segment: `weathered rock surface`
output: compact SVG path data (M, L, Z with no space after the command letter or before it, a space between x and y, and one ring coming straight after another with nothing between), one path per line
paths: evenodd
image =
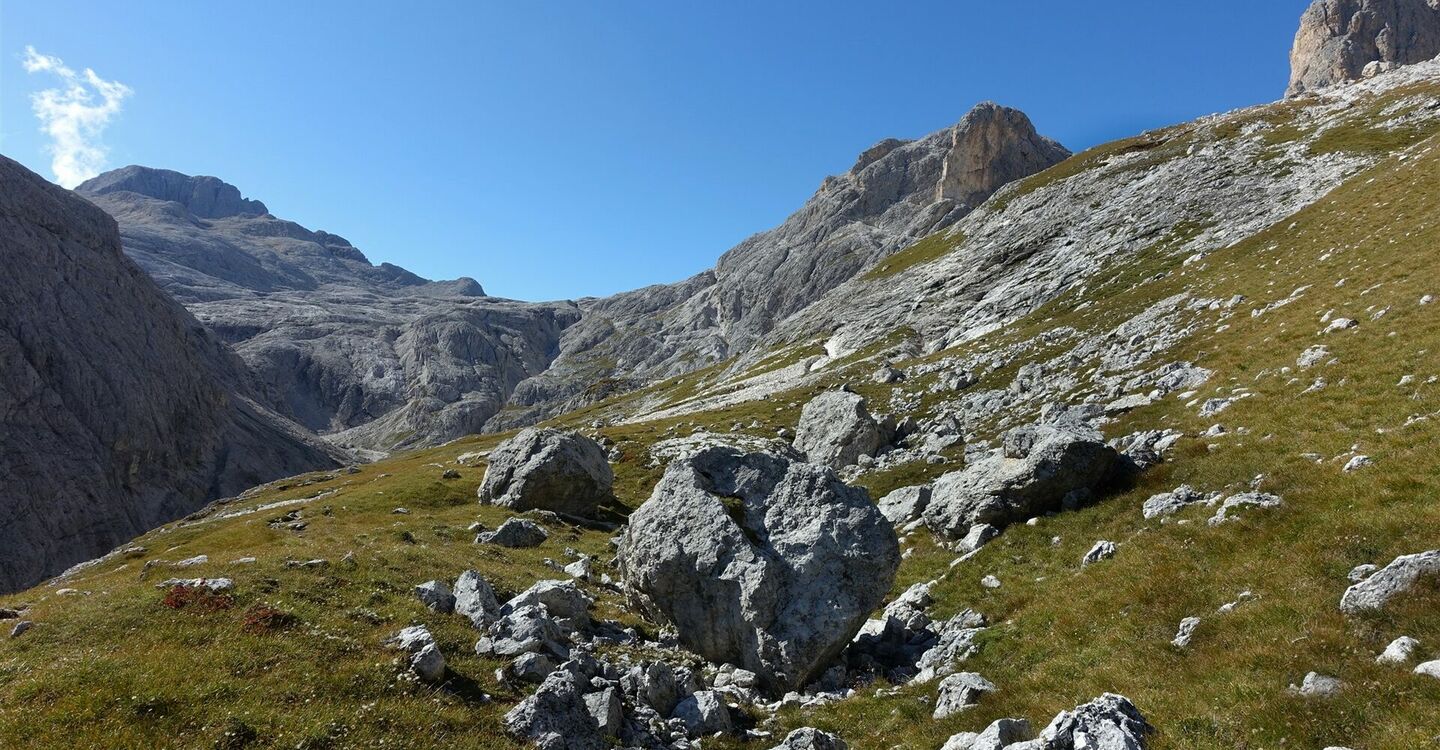
M486 625L500 615L500 607L493 587L477 571L467 570L458 577L453 588L454 602L454 612L469 619L477 628Z
M763 454L747 454L716 447L670 466L649 500L632 515L617 552L628 596L637 607L657 621L674 623L684 644L715 663L731 663L758 673L764 688L775 694L805 684L839 654L888 591L899 563L898 543L892 529L863 491L843 485L830 470Z
M1019 111L987 102L974 107L951 131L951 146L945 158L936 194L938 199L955 201L962 206L976 207L1004 185L1043 170L1069 157L1071 153L1054 141L1038 134L1027 116Z
M791 731L779 745L774 746L771 750L848 750L848 745L838 736L809 727L805 727Z
M1347 589L1341 600L1340 609L1349 614L1381 609L1394 597L1408 590L1424 576L1440 576L1440 549L1398 557L1388 565Z
M541 526L527 519L511 518L502 523L500 527L494 531L481 532L475 539L476 544L495 544L501 546L513 548L526 548L541 545L548 537L548 532Z
M974 524L986 523L1000 527L1044 513L1061 509L1066 503L1086 499L1110 477L1117 464L1118 454L1101 440L1101 436L1048 425L1018 428L1006 434L1003 454L975 462L962 470L944 475L934 483L931 500L924 513L926 524L936 531L954 538L964 536Z
M1316 0L1303 14L1291 54L1291 80L1286 94L1290 96L1323 88L1401 66L1430 60L1440 54L1440 3L1435 0Z
M1155 731L1129 699L1117 694L1108 693L1075 709L1059 713L1037 737L1041 750L1142 750L1148 745L1148 737Z
M102 553L147 530L196 510L204 503L279 477L335 465L339 455L264 406L240 360L124 256L114 220L96 207L5 158L0 158L0 261L6 269L0 281L0 548L0 593L24 587Z
M584 689L587 685L584 676L562 667L549 675L534 694L519 703L504 716L504 725L508 733L515 737L531 741L539 750L602 750L608 744L587 703Z
M976 705L984 694L993 692L997 689L995 685L977 673L969 672L960 672L946 677L940 684L932 718L938 720L946 718L954 714Z
M595 441L578 433L547 429L528 428L497 446L490 454L486 474L478 492L481 502L509 508L517 511L544 510L580 518L594 518L601 506L615 501L612 489L614 476L604 451Z
M804 406L795 434L795 447L805 455L807 461L838 470L854 464L863 456L873 456L890 441L894 429L882 424L869 413L864 397L846 391L828 391L817 396Z

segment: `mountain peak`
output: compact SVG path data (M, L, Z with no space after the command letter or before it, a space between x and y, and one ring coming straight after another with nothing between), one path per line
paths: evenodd
M268 208L260 201L243 198L238 188L215 177L207 176L192 176L170 170L131 165L102 174L77 186L76 193L96 195L118 192L131 192L157 199L179 203L197 217L211 219L239 216L258 216L268 214Z
M1026 114L1019 110L987 101L972 108L951 131L951 144L936 191L936 199L951 199L972 207L977 206L1005 184L1038 172L1070 156L1070 151L1057 142L1039 134Z

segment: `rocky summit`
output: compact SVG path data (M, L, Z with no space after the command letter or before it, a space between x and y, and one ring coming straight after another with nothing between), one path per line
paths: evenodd
M1440 3L1435 0L1316 0L1305 12L1291 52L1292 73L1287 95L1293 96L1435 58L1440 52Z
M489 297L476 281L433 282L369 260L346 240L283 220L224 182L135 166L64 192L8 161L0 164L0 233L12 273L0 282L6 336L0 338L0 561L15 591L0 596L0 745L22 747L359 747L701 750L1210 750L1216 748L1415 750L1440 733L1440 226L1440 60L1424 52L1433 3L1320 0L1301 21L1295 96L1146 131L1069 155L1016 111L983 103L954 126L914 141L880 141L779 226L750 238L693 279L600 299L534 304Z

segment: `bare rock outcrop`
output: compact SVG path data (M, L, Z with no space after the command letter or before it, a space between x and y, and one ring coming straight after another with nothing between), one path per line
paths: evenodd
M649 501L633 513L617 553L631 603L656 621L674 623L682 643L713 662L734 664L756 673L763 689L775 695L805 685L836 658L889 591L900 561L896 535L864 491L844 485L829 469L765 454L743 454L732 449L714 448L670 465Z
M951 146L945 158L936 192L936 200L952 200L964 206L976 207L1004 185L1041 171L1069 157L1071 153L1058 143L1037 133L1028 116L1019 110L1003 107L992 102L985 102L972 109L951 131Z
M1372 73L1429 60L1440 54L1440 0L1316 0L1303 14L1291 54L1291 79L1286 95L1291 96L1358 79Z
M336 465L336 455L305 432L262 406L239 359L122 253L115 221L89 202L55 186L9 159L0 158L0 293L0 592L25 587L213 500L279 477ZM224 195L190 195L212 210L228 210Z

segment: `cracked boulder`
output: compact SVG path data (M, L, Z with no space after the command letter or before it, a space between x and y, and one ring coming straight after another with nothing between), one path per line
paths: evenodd
M714 448L670 465L648 502L633 514L617 551L628 597L638 609L657 622L674 624L682 644L717 664L730 663L756 673L764 690L778 695L808 683L829 667L891 588L900 559L896 534L864 491L844 485L830 469L763 454L744 454L732 449Z
M490 455L486 474L478 492L481 503L510 508L517 511L542 510L579 518L595 518L601 506L613 502L613 473L603 448L593 440L577 433L548 429L530 428L503 442Z

